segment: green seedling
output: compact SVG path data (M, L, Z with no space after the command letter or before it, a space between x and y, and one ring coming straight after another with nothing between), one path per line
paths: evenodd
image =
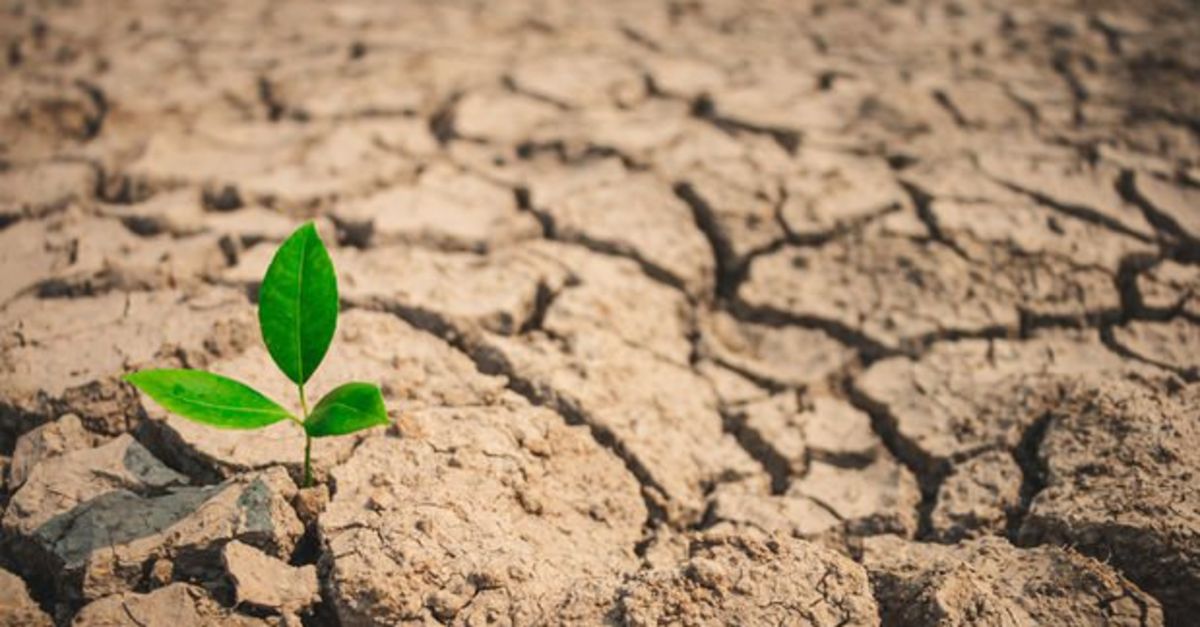
M289 419L305 432L304 467L304 487L312 486L311 439L346 434L389 423L380 388L370 383L348 382L327 393L309 412L304 386L322 362L336 331L339 302L336 277L332 262L312 222L297 229L277 250L264 276L259 294L258 318L263 340L275 364L297 387L300 417L254 389L238 381L212 373L186 369L143 370L126 375L124 379L172 413L200 423L222 429L256 429Z

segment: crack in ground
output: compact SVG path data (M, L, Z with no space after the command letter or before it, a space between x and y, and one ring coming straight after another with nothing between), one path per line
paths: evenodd
M650 530L656 525L667 520L666 513L654 496L666 493L636 457L628 451L618 437L605 427L596 423L585 411L560 395L557 391L544 389L519 373L515 367L500 353L469 337L472 332L457 328L454 324L435 313L392 303L372 302L366 308L394 315L415 327L442 339L459 352L468 357L482 374L505 376L507 388L523 397L534 406L543 407L555 412L570 426L587 426L594 441L621 460L630 474L638 481L648 517L643 525L645 530Z
M904 179L897 179L898 183L910 198L913 204L918 219L923 223L933 240L947 247L965 261L972 262L968 254L951 238L944 233L936 215L933 211L931 206L936 197L915 183Z
M939 489L952 468L952 462L935 460L900 432L897 419L884 404L876 402L859 389L852 378L847 377L840 382L841 391L850 404L869 416L872 429L881 440L888 452L917 478L921 494L921 500L917 507L918 523L916 540L925 540L932 536L932 514L937 504Z
M1179 223L1165 212L1158 208L1138 190L1135 181L1135 172L1130 169L1123 169L1114 184L1116 190L1123 199L1138 208L1152 226L1160 232L1168 235L1174 242L1164 241L1160 243L1166 256L1177 259L1182 262L1200 263L1200 243L1193 241Z
M708 94L703 94L692 101L691 110L693 117L708 122L720 130L733 135L742 132L766 136L773 140L789 155L794 157L797 153L803 137L802 133L798 130L784 127L757 124L752 122L722 115L718 111L715 103Z
M1012 543L1016 544L1021 527L1032 506L1032 501L1045 486L1045 470L1037 457L1051 418L1049 412L1039 416L1023 430L1015 449L1011 453L1021 472L1022 478L1017 509L1007 512L1005 534Z
M723 300L733 298L739 285L745 277L749 266L748 260L738 264L728 239L722 231L712 208L695 190L687 181L678 181L673 186L673 193L691 209L696 227L704 236L710 247L714 262L714 286L713 295L716 300Z
M992 180L1010 190L1025 196L1031 199L1038 204L1057 212L1107 229L1128 236L1145 243L1154 243L1152 239L1127 227L1117 220L1091 207L1080 205L1058 200L1040 192L1002 178L989 175Z

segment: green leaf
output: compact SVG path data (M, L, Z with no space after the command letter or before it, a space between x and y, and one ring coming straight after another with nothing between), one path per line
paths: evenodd
M338 387L326 395L315 407L305 423L305 429L310 437L320 437L346 434L375 426L386 425L389 421L382 396L378 387L369 383L351 382Z
M185 418L215 427L229 429L251 429L263 427L291 417L291 413L254 389L233 379L202 371L179 369L142 370L126 375L124 379L149 396L164 408Z
M259 321L264 341L273 360L289 379L301 385L311 377L325 356L335 332L339 305L336 277L332 262L311 221L300 227L280 246L266 272L259 293Z

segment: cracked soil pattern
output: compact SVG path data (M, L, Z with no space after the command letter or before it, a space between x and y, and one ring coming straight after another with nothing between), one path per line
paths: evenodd
M894 0L376 2L118 0L111 2L2 0L0 29L0 625L947 625L1200 625L1200 6L1189 0ZM344 308L334 345L308 390L314 399L339 380L379 382L394 423L387 428L315 443L316 488L300 489L302 435L286 422L258 432L214 431L167 414L119 379L144 367L200 367L244 380L280 400L292 393L260 344L254 314L258 283L276 245L305 220L315 221L338 270Z

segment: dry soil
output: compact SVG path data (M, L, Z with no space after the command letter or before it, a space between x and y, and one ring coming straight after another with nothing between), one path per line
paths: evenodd
M890 1L334 2L288 0L51 2L3 0L0 20L0 625L893 625L1200 625L1200 7L1187 0ZM317 488L299 489L303 437L287 422L259 432L214 431L168 415L118 378L145 367L197 367L240 378L284 401L293 394L261 345L254 315L257 284L277 244L304 220L315 220L337 266L344 306L334 347L309 387L311 398L350 378L380 383L393 425L316 444Z

